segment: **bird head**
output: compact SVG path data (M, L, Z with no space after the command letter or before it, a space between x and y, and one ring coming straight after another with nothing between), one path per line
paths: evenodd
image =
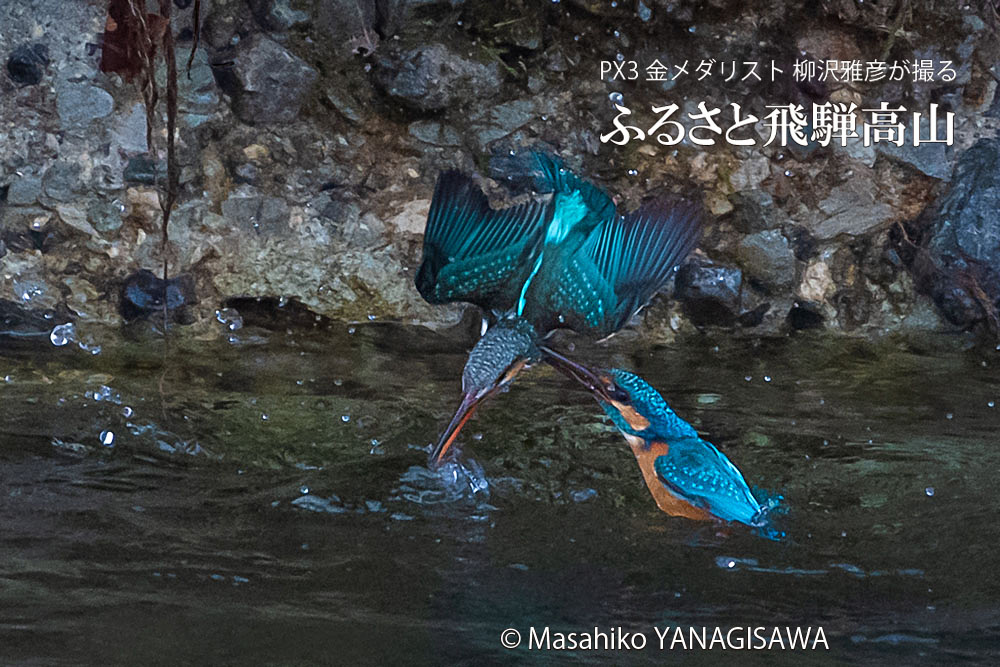
M537 335L532 325L524 319L511 316L504 316L484 333L471 352L464 368L462 380L463 398L456 412L430 457L435 465L441 462L462 428L481 403L488 398L505 389L524 368L538 360L540 353L537 344Z
M649 430L657 408L649 395L660 397L650 386L637 376L621 369L602 370L594 370L571 360L545 346L543 352L546 361L561 372L584 385L591 393L619 429L624 433L645 438L653 436Z

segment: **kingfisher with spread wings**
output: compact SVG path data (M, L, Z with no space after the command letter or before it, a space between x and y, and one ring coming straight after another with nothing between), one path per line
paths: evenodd
M651 200L630 213L620 216L608 194L576 176L552 156L535 151L527 155L538 191L551 192L551 197L496 210L471 178L456 171L444 171L438 178L426 224L422 261L416 276L416 287L428 303L471 302L497 318L472 350L463 373L463 400L432 454L433 463L440 463L461 429L482 401L509 385L523 368L541 359L541 340L555 329L568 328L600 338L614 334L670 280L679 264L697 244L701 233L701 207L694 202L671 196Z

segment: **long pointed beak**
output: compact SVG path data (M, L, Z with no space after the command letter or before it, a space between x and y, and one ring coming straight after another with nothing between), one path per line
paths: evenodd
M591 369L571 360L550 348L542 346L542 350L545 361L565 375L581 383L600 400L610 401L604 382Z
M483 395L477 398L474 394L469 393L464 396L460 405L431 455L431 460L434 466L440 465L445 455L457 437L462 428L474 413L479 404L488 394Z

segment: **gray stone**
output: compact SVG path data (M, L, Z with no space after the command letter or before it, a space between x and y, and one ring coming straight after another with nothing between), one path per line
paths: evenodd
M233 96L233 110L240 119L250 124L269 123L286 123L295 119L318 75L315 69L274 41L261 35L254 35L239 45L232 69L236 87L229 91Z
M112 233L120 229L123 223L123 216L125 212L125 207L121 200L116 199L111 201L98 199L91 202L87 210L87 217L95 229L103 234Z
M53 164L44 175L42 185L44 195L50 199L62 202L71 201L76 198L76 194L84 190L80 181L80 166L74 162L60 161Z
M829 240L841 234L856 236L865 234L893 219L894 211L890 205L876 201L875 184L870 178L853 178L833 189L828 197L819 203L820 211L825 214L809 231L819 240Z
M292 7L289 0L249 0L249 4L254 16L261 25L268 30L279 31L286 31L291 29L304 27L308 25L311 18L309 13Z
M978 142L961 156L955 170L951 189L941 198L933 234L929 246L934 253L942 255L963 256L996 267L1000 267L1000 141L983 139Z
M288 204L281 198L245 193L235 193L222 203L222 215L243 230L264 236L278 236L287 233L290 210Z
M142 153L147 151L147 120L144 104L136 103L128 113L116 115L110 129L113 144L126 153Z
M461 145L461 138L457 131L449 125L430 120L423 120L411 123L408 128L409 134L422 142L437 146L457 146Z
M717 264L702 258L693 258L681 267L676 277L675 296L681 303L684 311L695 325L715 325L730 326L735 324L740 314L741 306L742 272L738 268Z
M470 126L480 150L485 151L490 143L507 136L526 124L536 116L533 103L528 100L516 100L495 106L487 105L479 112L473 116Z
M7 203L11 205L30 205L36 203L41 193L42 185L42 177L32 174L28 174L19 177L10 183L9 189L7 195Z
M910 143L905 143L900 147L893 143L879 142L873 146L878 152L894 160L908 165L931 177L946 181L951 178L952 165L947 147L942 143L923 143L918 146L914 146ZM939 137L944 137L944 132L942 127Z
M34 85L41 81L49 61L48 47L44 44L36 43L32 44L23 44L13 49L7 61L7 71L12 80L23 85Z
M459 107L464 103L477 106L482 104L482 94L487 91L492 96L502 82L498 65L494 62L486 64L460 54L439 43L435 43L405 50L392 51L379 57L375 80L385 93L400 102L421 111L430 111Z
M795 256L786 239L779 230L766 230L746 236L737 247L737 255L746 274L770 289L777 290L791 286L795 282L796 271Z
M363 108L348 92L337 86L329 86L326 92L326 99L335 109L349 121L356 124L361 123L364 119L364 112Z
M102 88L84 83L73 83L63 80L56 88L56 105L62 128L67 129L86 127L93 120L107 116L113 111L114 101L111 95Z

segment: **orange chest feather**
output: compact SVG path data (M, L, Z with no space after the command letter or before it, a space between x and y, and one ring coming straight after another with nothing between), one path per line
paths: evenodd
M666 455L670 447L664 442L655 442L647 448L644 441L637 436L625 435L626 439L629 443L639 465L648 488L659 508L664 512L673 516L679 516L694 520L713 520L713 516L705 510L694 506L670 492L659 479L655 470L655 462L658 457Z

